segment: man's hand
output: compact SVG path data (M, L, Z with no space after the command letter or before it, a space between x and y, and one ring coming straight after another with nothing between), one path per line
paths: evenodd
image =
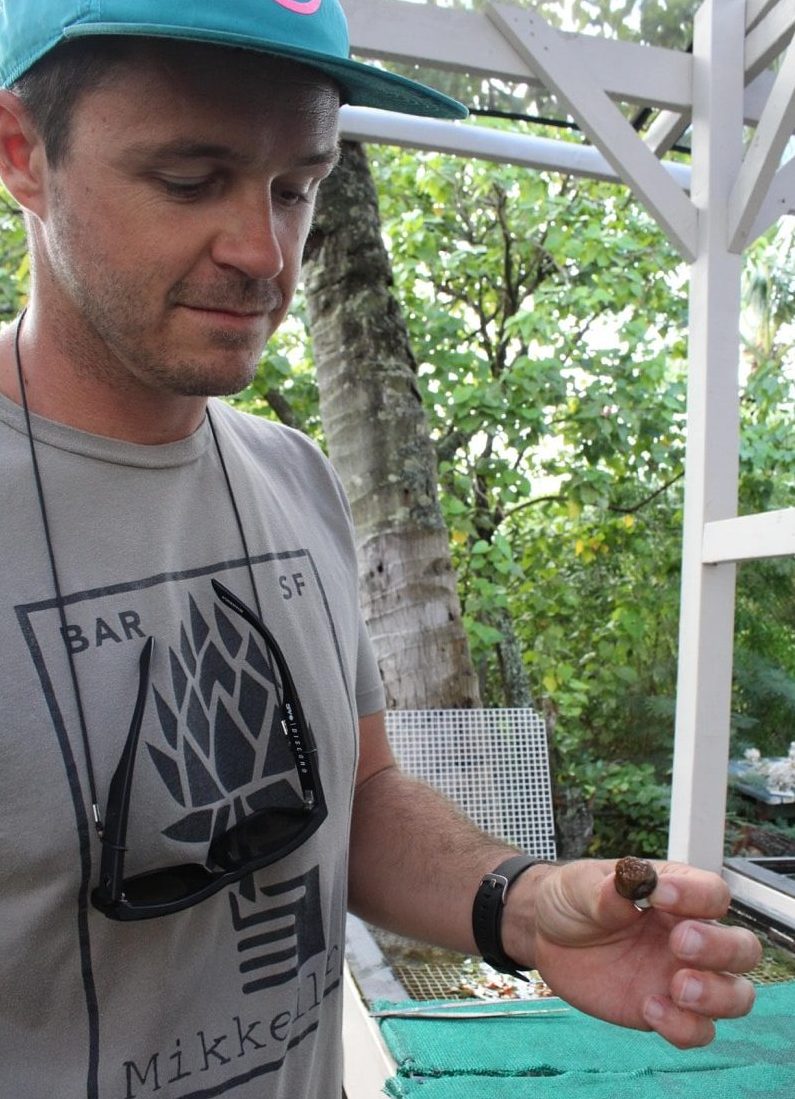
M654 863L659 882L650 897L651 907L641 912L614 890L614 862L589 860L549 868L535 867L520 878L509 894L503 921L503 943L510 957L530 959L554 992L581 1010L619 1025L654 1031L679 1048L707 1045L715 1035L714 1019L746 1015L754 1001L753 985L739 974L755 967L761 956L761 945L751 931L711 923L727 913L730 892L719 876L677 863ZM526 919L534 907L534 918Z

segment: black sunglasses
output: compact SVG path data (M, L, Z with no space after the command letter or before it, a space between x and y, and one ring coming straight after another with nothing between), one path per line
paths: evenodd
M328 814L317 765L317 748L305 718L288 665L272 633L236 596L216 580L211 581L218 598L264 639L278 670L281 683L281 724L291 750L301 788L302 804L292 807L267 807L248 816L210 842L207 863L184 863L124 878L124 866L129 808L135 760L147 697L153 640L148 638L140 655L138 692L127 740L109 787L105 825L103 830L99 885L92 891L92 904L110 919L129 921L164 916L195 905L256 870L276 862L304 843L318 828Z

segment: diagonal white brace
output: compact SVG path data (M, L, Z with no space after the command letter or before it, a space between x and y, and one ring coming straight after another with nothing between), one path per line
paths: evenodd
M584 132L654 217L685 259L692 261L696 254L697 212L689 198L674 182L634 129L570 49L565 39L534 12L501 4L489 4L485 12L521 56L526 58L576 119Z
M750 234L780 163L781 156L795 126L795 42L788 49L753 137L747 150L729 201L728 212L728 229L729 251L736 253L742 252L748 241Z
M748 25L750 12L746 10L747 28L745 55L745 65L746 83L750 82L769 66L789 44L795 30L795 0L776 0L775 4L764 12L764 18L752 26Z
M746 32L750 32L764 17L768 15L773 8L780 3L780 0L747 0L746 5Z
M748 235L747 245L749 245L776 223L781 216L795 212L795 157L788 160L778 171L774 177L767 194Z
M692 112L685 113L669 111L661 111L647 130L644 139L646 145L657 158L661 158L671 149L687 130L691 124Z

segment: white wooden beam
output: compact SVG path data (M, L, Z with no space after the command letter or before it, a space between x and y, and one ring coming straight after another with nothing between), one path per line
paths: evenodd
M772 71L766 70L747 83L745 96L744 121L749 126L755 127L759 120L770 95L774 83L775 75Z
M795 507L771 512L709 522L705 525L702 552L702 561L707 564L795 555Z
M750 31L780 0L747 0L746 9L746 32Z
M769 99L747 151L729 202L729 247L731 251L743 251L780 162L782 154L795 126L795 42L789 47L772 89Z
M734 899L755 911L762 913L778 921L787 927L795 928L795 899L776 888L756 880L729 868L724 868L723 876Z
M795 30L795 0L777 0L751 28L746 38L745 61L746 81L749 82L770 66L789 43Z
M562 172L576 176L620 183L620 178L601 153L591 145L581 144L493 129L483 125L465 124L356 107L344 106L340 114L340 134L343 139L374 144L387 144L503 163L509 163L538 170ZM689 189L691 172L688 164L671 162L662 166L683 191Z
M692 199L698 210L698 256L692 271L690 305L690 360L688 386L688 422L676 726L669 849L671 857L717 871L722 865L731 700L735 564L704 565L702 559L704 524L736 516L739 442L739 400L738 385L741 258L727 249L727 207L732 182L736 177L742 159L743 63L745 37L745 0L705 0L696 16L694 31L694 78Z
M658 158L662 158L676 143L683 135L691 124L691 111L681 112L662 111L654 120L644 135L644 142L653 154Z
M544 82L529 60L517 53L483 13L394 0L344 0L353 53L364 57L397 61L539 86ZM611 98L656 108L689 109L691 102L691 57L681 51L571 33L563 36L571 46L573 64L586 66Z
M396 1072L396 1065L384 1042L379 1029L366 1008L347 963L344 968L343 995L343 1023L342 1027L344 1088L347 1099L370 1099L383 1094L384 1085Z
M607 160L656 219L674 245L686 259L694 259L696 238L696 213L686 194L671 179L634 129L585 68L574 60L563 37L534 12L500 4L489 4L486 12L521 55L531 61L546 83L577 120L581 128L600 150Z
M747 123L753 126L757 124L769 99L775 76L767 68L788 45L795 29L795 0L763 0L755 5L759 16L752 18L750 0L746 18L751 29L766 15L766 21L746 38L745 61L745 75L747 87L744 116ZM691 121L692 111L679 112L662 110L645 135L646 144L658 156L664 156L685 132Z
M545 83L526 57L521 57L485 14L399 0L345 0L353 52L363 57L427 66L538 87ZM561 34L572 49L572 64L586 68L611 99L689 116L692 106L692 56L678 51L579 34ZM795 0L749 0L748 25L751 31L745 57L747 87L745 121L753 127L759 121L773 84L773 73L764 70L772 55L786 44L790 11ZM771 13L775 20L760 28L758 23Z
M760 210L748 236L749 245L776 223L782 215L795 213L795 156L779 169L773 180Z

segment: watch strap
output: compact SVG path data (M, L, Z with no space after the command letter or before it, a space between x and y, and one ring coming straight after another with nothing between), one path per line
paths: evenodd
M529 868L545 860L518 854L501 862L493 872L485 875L481 880L473 903L472 922L474 939L484 960L497 971L509 974L523 980L528 980L520 971L520 965L506 954L502 946L501 927L503 911L508 891L517 878Z

